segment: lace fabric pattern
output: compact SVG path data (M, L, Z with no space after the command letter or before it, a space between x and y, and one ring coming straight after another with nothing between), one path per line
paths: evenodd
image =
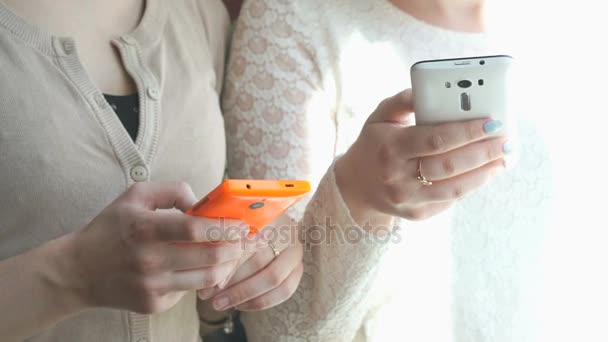
M535 294L520 289L533 275L539 257L535 250L542 238L542 232L551 192L550 164L546 150L532 125L523 119L519 124L520 145L526 146L515 169L444 215L422 223L400 222L401 229L389 239L401 243L380 243L355 225L335 183L332 162L353 143L367 117L381 100L409 87L409 67L418 60L504 53L487 34L458 33L431 26L399 11L386 0L258 0L245 2L234 35L223 97L228 143L228 173L232 178L309 179L315 194L291 209L287 214L305 227L321 227L326 237L352 230L361 236L357 243L340 243L338 238L308 245L305 255L305 273L297 293L284 304L263 312L247 313L242 317L250 341L366 341L405 340L508 341L532 341L526 300ZM383 308L390 308L390 314L382 314Z
M325 237L320 241L309 232L304 260L305 272L298 291L289 301L269 311L247 314L242 317L250 341L352 341L367 311L368 297L351 295L368 292L374 278L375 265L388 247L388 243L376 243L368 233L356 225L342 199L334 179L332 163L336 156L335 91L331 82L325 82L308 36L298 30L302 26L288 2L274 1L250 1L244 5L235 33L223 100L229 152L229 176L235 178L300 179L311 180L315 193L312 199L302 201L287 213L292 219L301 220L303 227L320 227ZM361 241L340 243L346 228L350 228Z

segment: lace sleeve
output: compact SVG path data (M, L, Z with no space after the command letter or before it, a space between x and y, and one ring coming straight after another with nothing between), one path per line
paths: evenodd
M332 117L335 90L328 89L331 85L324 86L321 73L313 58L310 40L297 30L296 20L285 5L280 5L278 1L250 1L244 5L234 36L223 101L228 139L228 175L233 178L282 179L307 179L315 187L334 158L334 147L336 139L335 124ZM292 218L300 219L308 200L304 200L288 213Z
M332 163L335 157L336 125L333 115L337 101L335 87L329 73L322 69L319 62L322 44L314 39L312 32L296 14L297 1L275 0L247 1L242 9L234 36L223 101L228 141L228 175L235 178L308 179L316 190L309 203L302 202L287 214L292 218L301 221L309 233L304 259L305 271L300 287L294 296L284 304L264 312L246 313L242 317L250 341L352 341L360 327L369 306L367 294L373 280L377 262L388 244L374 241L376 237L357 227L341 197L334 178Z

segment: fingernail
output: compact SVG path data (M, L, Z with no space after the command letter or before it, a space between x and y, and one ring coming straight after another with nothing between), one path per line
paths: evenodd
M205 290L201 290L197 291L197 293L198 297L202 300L206 300L210 298L212 296L213 292L213 291L206 289Z
M227 296L220 296L215 299L214 299L213 303L214 309L218 311L222 311L226 309L227 308L229 304L229 300Z
M266 248L270 245L269 244L265 242L258 242L255 247L256 252L258 250L260 250Z
M218 285L219 290L220 289L224 289L227 285L229 283L230 277L227 277L222 283Z
M508 141L503 144L503 152L506 154L512 153L513 147L510 141Z
M493 120L485 123L483 127L484 131L488 134L496 133L497 132L503 129L503 123L499 120Z

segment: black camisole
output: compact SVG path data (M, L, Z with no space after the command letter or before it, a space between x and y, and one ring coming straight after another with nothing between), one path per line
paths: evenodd
M139 127L139 97L137 93L134 94L123 96L118 96L103 94L106 100L115 112L125 128L134 142L136 140Z

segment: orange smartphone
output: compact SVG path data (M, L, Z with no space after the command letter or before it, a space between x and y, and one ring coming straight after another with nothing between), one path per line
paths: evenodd
M303 198L310 190L310 185L308 181L294 180L240 180L230 179L225 181L192 207L186 213L191 215L210 218L223 218L240 220L250 225L250 234L256 232L285 212L291 206Z

